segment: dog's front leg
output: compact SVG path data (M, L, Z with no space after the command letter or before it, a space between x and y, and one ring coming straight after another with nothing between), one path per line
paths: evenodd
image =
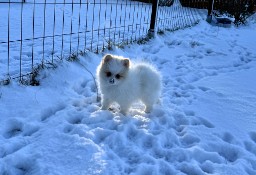
M110 100L107 98L103 96L102 97L102 102L101 100L102 107L101 105L101 110L107 110L109 108L110 104Z

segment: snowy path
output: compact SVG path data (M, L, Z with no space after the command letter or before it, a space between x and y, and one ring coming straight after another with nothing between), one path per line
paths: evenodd
M43 174L75 174L105 174L168 175L173 174L190 175L221 174L233 175L256 174L256 115L255 111L256 101L256 80L255 76L256 54L252 38L256 38L255 23L246 27L225 29L210 26L203 22L193 28L174 32L159 36L144 45L132 45L122 50L116 49L111 53L130 57L133 61L146 60L156 65L163 75L163 93L161 99L161 104L157 105L152 113L148 114L141 112L142 104L136 104L130 114L126 116L108 111L99 111L99 105L96 101L96 88L89 74L77 63L63 63L55 70L44 70L40 76L41 87L26 87L17 85L13 83L8 86L0 87L0 150L0 174ZM102 56L89 53L80 61L94 73Z

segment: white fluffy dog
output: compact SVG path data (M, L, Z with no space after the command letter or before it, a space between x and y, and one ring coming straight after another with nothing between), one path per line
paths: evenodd
M144 63L140 63L132 65L130 60L126 58L121 57L108 54L103 57L101 63L97 69L97 78L102 96L102 105L101 110L107 110L114 101L120 105L121 113L126 114L133 102L140 100L144 103L146 107L145 112L150 112L154 104L158 101L161 91L161 77L159 72L152 66L148 64Z

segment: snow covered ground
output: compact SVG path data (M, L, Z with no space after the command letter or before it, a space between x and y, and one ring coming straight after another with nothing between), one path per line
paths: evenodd
M0 174L17 175L61 175L65 174L72 175L82 174L89 175L97 174L112 175L126 174L141 175L202 175L206 174L225 175L256 175L256 51L255 46L256 30L256 16L247 26L224 28L214 27L203 21L194 27L158 36L143 45L134 44L121 49L116 48L109 53L130 57L132 61L144 60L155 65L163 75L163 90L161 98L161 104L156 105L151 113L147 114L143 112L143 104L137 103L126 117L117 112L99 111L100 104L96 100L96 87L92 78L81 64L88 68L94 74L102 56L89 53L80 58L80 62L61 62L56 69L46 69L41 71L39 76L40 86L36 87L24 86L12 81L9 86L0 86Z

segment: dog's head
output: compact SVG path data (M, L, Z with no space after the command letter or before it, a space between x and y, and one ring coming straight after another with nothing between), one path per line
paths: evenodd
M100 71L100 78L109 85L117 85L124 81L126 77L129 70L130 63L129 59L107 54L102 59Z

